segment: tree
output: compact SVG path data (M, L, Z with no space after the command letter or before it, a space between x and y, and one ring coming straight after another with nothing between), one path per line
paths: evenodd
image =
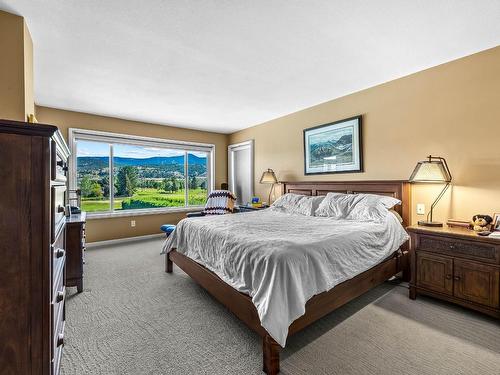
M171 177L172 191L173 192L177 192L179 190L176 179L174 178L176 177Z
M203 180L200 185L200 187L202 190L206 190L206 180Z
M109 186L109 176L107 175L103 177L98 181L102 190L102 195L108 197L110 193Z
M86 198L91 196L92 192L92 182L88 176L84 176L81 180L80 184L80 188L82 197Z
M93 181L91 187L91 193L90 197L101 198L102 198L103 194L103 191L101 186L97 181Z
M192 176L191 177L189 181L189 189L193 189L193 190L197 188L197 180L195 176L194 175Z
M165 192L169 193L172 192L172 182L167 178L164 179L164 184L163 188Z
M117 176L117 192L119 196L132 196L135 192L138 186L138 168L131 166L126 166L119 169Z
M84 176L81 181L80 184L81 193L83 198L102 198L103 194L103 189L101 185L98 181L92 180L91 180L89 176Z
M184 188L184 179L179 179L181 180L177 180L178 188L178 189L183 190Z

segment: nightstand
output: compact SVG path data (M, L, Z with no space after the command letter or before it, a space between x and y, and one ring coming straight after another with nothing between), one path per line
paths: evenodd
M414 300L418 294L430 296L451 302L500 318L500 240L477 235L474 231L460 228L437 228L413 226L407 228L411 238L411 276L409 297Z
M238 211L239 213L248 212L258 211L269 208L269 206L256 207L244 205L240 205L242 206L238 206Z

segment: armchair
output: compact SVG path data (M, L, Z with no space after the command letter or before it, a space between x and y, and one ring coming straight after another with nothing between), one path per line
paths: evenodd
M189 218L206 216L207 215L219 215L223 214L232 213L235 211L234 204L236 199L232 192L225 190L213 190L209 195L205 207L203 211L195 212L191 212L186 215ZM166 235L167 238L175 229L175 225L169 224L163 224L160 228Z

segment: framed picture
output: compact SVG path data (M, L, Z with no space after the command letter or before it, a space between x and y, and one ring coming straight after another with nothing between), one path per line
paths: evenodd
M332 173L350 173L363 171L362 150L362 116L354 117L315 127L304 130L304 167L306 175Z
M493 224L492 231L500 231L500 213L494 213L493 218Z

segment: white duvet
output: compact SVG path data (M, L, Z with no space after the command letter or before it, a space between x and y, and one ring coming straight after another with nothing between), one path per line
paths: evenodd
M395 216L391 214L381 223L352 221L284 213L271 209L247 213L183 219L163 245L165 252L175 249L209 269L234 288L251 296L263 326L267 331L281 346L285 346L289 325L305 313L306 302L313 296L330 289L346 280L350 279L379 263L396 251L408 239L408 235Z

